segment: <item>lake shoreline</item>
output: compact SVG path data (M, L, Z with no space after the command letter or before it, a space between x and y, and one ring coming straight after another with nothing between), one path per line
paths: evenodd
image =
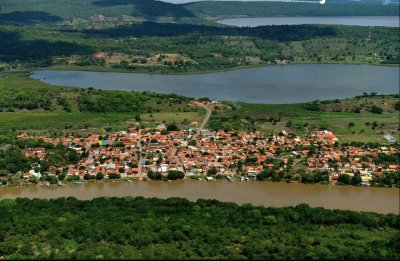
M228 18L220 19L215 21L216 23L227 26L242 27L274 26L291 25L318 25L327 26L331 25L346 26L380 27L399 28L399 17L391 15L389 16L349 16L343 15L345 16L279 16L257 17L250 17Z
M390 66L385 66L341 64L307 64L269 65L227 71L197 74L151 74L147 73L107 72L63 70L49 70L44 69L30 72L30 78L55 86L67 86L85 88L92 87L96 89L162 93L196 98L207 97L214 100L221 101L242 102L260 104L294 104L322 100L343 99L360 95L364 92L376 92L380 94L389 94L396 93L398 88L398 67ZM284 90L289 95L281 95Z
M31 73L37 71L45 71L49 70L54 71L66 71L99 72L124 73L129 74L140 74L174 76L174 75L181 76L200 75L217 73L226 72L238 71L246 69L263 68L263 67L278 66L305 65L357 65L361 66L363 65L385 67L399 67L400 69L400 64L377 64L355 63L332 63L328 62L320 63L305 62L303 63L274 64L263 63L261 64L249 65L235 66L235 67L216 70L195 71L191 72L158 72L132 71L133 70L124 69L108 68L96 66L91 66L61 65L57 65L29 70L13 71L16 72L26 72Z

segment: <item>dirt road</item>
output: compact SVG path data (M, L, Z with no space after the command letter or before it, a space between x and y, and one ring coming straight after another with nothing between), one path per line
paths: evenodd
M193 101L192 103L199 107L200 107L206 110L206 115L203 119L197 130L196 135L195 133L194 138L201 134L201 130L205 127L209 120L211 116L212 112L212 110L207 106L202 103L201 103L197 101Z

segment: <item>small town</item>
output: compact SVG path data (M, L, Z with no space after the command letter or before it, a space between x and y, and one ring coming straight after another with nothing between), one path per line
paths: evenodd
M341 176L349 178L358 177L358 185L369 186L374 177L381 177L386 173L398 172L398 165L389 159L396 161L399 149L394 146L368 147L343 146L338 144L338 139L333 132L326 130L316 131L308 135L301 136L283 131L273 135L267 135L257 132L213 131L205 129L169 130L165 124L161 124L155 129L141 129L134 127L126 131L113 132L105 135L92 134L85 138L68 137L54 138L40 136L30 137L26 134L18 135L18 139L30 139L41 140L54 145L61 144L75 151L80 157L78 163L65 166L49 166L46 175L53 176L64 174L66 179L81 185L82 180L110 178L108 179L143 180L151 179L160 180L191 179L209 180L221 179L246 181L253 180L265 180L270 178L274 181L298 181L311 173L321 173L324 178L309 182L314 183L322 181L334 183L341 180ZM46 148L36 147L25 151L25 157L40 159L32 164L32 169L22 175L25 180L34 177L39 180L44 173L40 173L40 160L46 157ZM58 180L58 184L64 184Z

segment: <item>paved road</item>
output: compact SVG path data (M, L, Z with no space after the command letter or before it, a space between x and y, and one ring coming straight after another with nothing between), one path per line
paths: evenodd
M202 103L195 101L193 101L193 104L206 110L206 115L203 119L203 120L199 126L195 135L194 134L194 138L198 138L196 137L201 134L201 130L205 127L209 120L211 116L212 112L212 110L207 106Z

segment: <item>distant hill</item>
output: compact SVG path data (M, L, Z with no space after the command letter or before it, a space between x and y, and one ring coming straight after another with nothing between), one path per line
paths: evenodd
M190 10L186 9L181 5L152 0L0 0L0 22L30 22L34 21L53 22L64 20L69 20L73 18L79 18L88 19L97 15L102 15L110 17L120 17L124 15L144 18L147 20L154 20L160 17L171 17L175 19L194 17L194 15Z
M250 2L216 1L206 1L183 4L176 4L154 0L0 0L0 23L47 23L58 22L75 18L97 21L108 20L113 21L126 19L154 21L168 22L175 21L194 21L196 17L205 18L213 20L221 18L236 17L294 16L344 16L365 15L369 16L376 15L399 15L399 0L361 0L357 1L341 0L328 0L325 5L320 5L317 0L313 3L291 2Z
M325 5L320 5L317 0L316 3L288 2L251 2L217 1L210 1L196 2L185 4L186 8L199 16L213 19L232 17L257 17L280 16L379 16L394 16L399 15L399 8L398 1L386 1L386 6L382 0L368 0L360 1L338 0L328 0Z

